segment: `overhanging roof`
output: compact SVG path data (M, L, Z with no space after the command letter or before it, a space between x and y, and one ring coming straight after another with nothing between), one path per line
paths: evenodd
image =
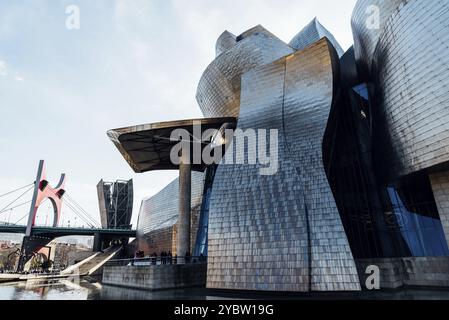
M107 134L131 167L135 172L139 173L156 170L174 170L180 168L170 160L170 150L179 142L170 140L171 132L176 129L186 129L192 136L194 126L201 126L201 133L208 129L219 129L225 124L230 124L235 125L237 118L230 117L212 118L196 119L173 121L139 125L123 128L109 130ZM206 165L202 164L192 164L192 170L203 171ZM211 141L198 141L204 147Z

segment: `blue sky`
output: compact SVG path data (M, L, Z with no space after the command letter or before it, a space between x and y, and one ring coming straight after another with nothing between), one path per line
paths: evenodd
M33 181L39 159L46 159L49 181L55 184L61 171L68 175L66 189L84 208L99 220L96 185L100 179L111 180L133 178L135 183L134 223L136 220L141 199L154 194L176 177L176 172L153 172L137 175L132 171L106 136L107 129L152 122L201 117L195 98L196 87L203 71L214 58L216 38L226 29L237 35L259 23L286 42L315 17L332 32L345 50L352 44L350 17L356 0L238 0L94 0L1 0L0 8L0 194ZM68 5L77 5L80 10L80 30L68 30L65 25L67 16L65 10ZM23 216L29 208L25 206L11 213L11 223ZM72 212L66 207L63 211L65 223L74 220ZM38 221L43 222L49 209L45 206L39 212ZM0 208L9 200L0 198ZM0 221L4 221L7 215L0 213Z

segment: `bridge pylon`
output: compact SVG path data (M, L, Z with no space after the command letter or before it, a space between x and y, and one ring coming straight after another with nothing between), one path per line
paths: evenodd
M33 237L32 230L35 225L37 212L44 200L49 199L52 204L54 213L53 227L57 227L60 219L63 200L63 196L65 192L64 185L65 187L66 178L65 173L61 175L59 182L55 188L51 187L46 179L45 166L44 160L40 160L39 164L36 179L34 183L34 190L29 213L28 218L25 235L22 242L22 246L17 271L22 272L27 261L32 257L34 252L44 246L53 239L47 239L40 237Z

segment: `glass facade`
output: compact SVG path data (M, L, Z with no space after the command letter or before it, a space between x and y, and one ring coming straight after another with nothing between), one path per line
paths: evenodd
M369 100L369 94L368 87L366 83L363 83L354 87L353 88L354 91L358 94L364 99L367 101Z
M209 215L210 199L212 191L213 180L215 175L216 168L215 164L211 166L209 166L206 172L205 179L203 195L203 199L201 207L198 229L196 240L193 251L194 256L208 256L208 235Z
M367 88L366 84L355 87L349 86L343 93L340 100L333 109L330 118L330 123L323 148L324 152L328 177L354 258L368 258L388 256L396 256L391 244L398 240L383 225L383 216L382 203L377 191L377 183L372 169L373 165L371 158L370 117L369 102L366 98Z
M382 170L383 162L373 160L370 103L368 85L363 83L359 85L347 88L331 114L331 120L324 146L325 159L327 160L327 173L354 257L359 258L409 257L432 256L448 256L449 251L428 176L425 172L409 175L397 181L385 182L375 174Z
M427 175L423 174L418 174L402 180L395 186L391 185L387 187L387 191L391 206L389 213L396 223L395 231L399 233L404 240L405 248L399 248L401 252L407 253L411 256L445 256L449 255L449 251L444 232Z

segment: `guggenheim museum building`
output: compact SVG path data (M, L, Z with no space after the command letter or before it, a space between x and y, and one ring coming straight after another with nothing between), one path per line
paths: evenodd
M354 9L351 22L355 45L345 52L331 33L315 18L287 44L259 24L237 36L225 30L217 39L215 58L205 70L198 85L196 98L204 118L132 126L108 131L108 135L134 171L140 173L157 170L179 170L179 177L154 196L142 200L138 220L138 247L147 255L169 250L175 255L207 256L207 288L220 289L299 292L320 291L356 291L364 289L367 265L380 267L382 287L394 288L406 285L449 286L449 1L442 0L358 0ZM276 147L266 151L276 154L276 170L270 174L262 174L267 164L249 159L259 143L276 138ZM242 137L245 145L240 156L235 150L235 137L222 134L231 130L238 132L255 132ZM186 138L193 152L178 151L179 161L173 161L173 149ZM212 163L197 158L204 151L224 156ZM173 139L173 131L180 130L188 135ZM215 135L202 134L213 128Z

